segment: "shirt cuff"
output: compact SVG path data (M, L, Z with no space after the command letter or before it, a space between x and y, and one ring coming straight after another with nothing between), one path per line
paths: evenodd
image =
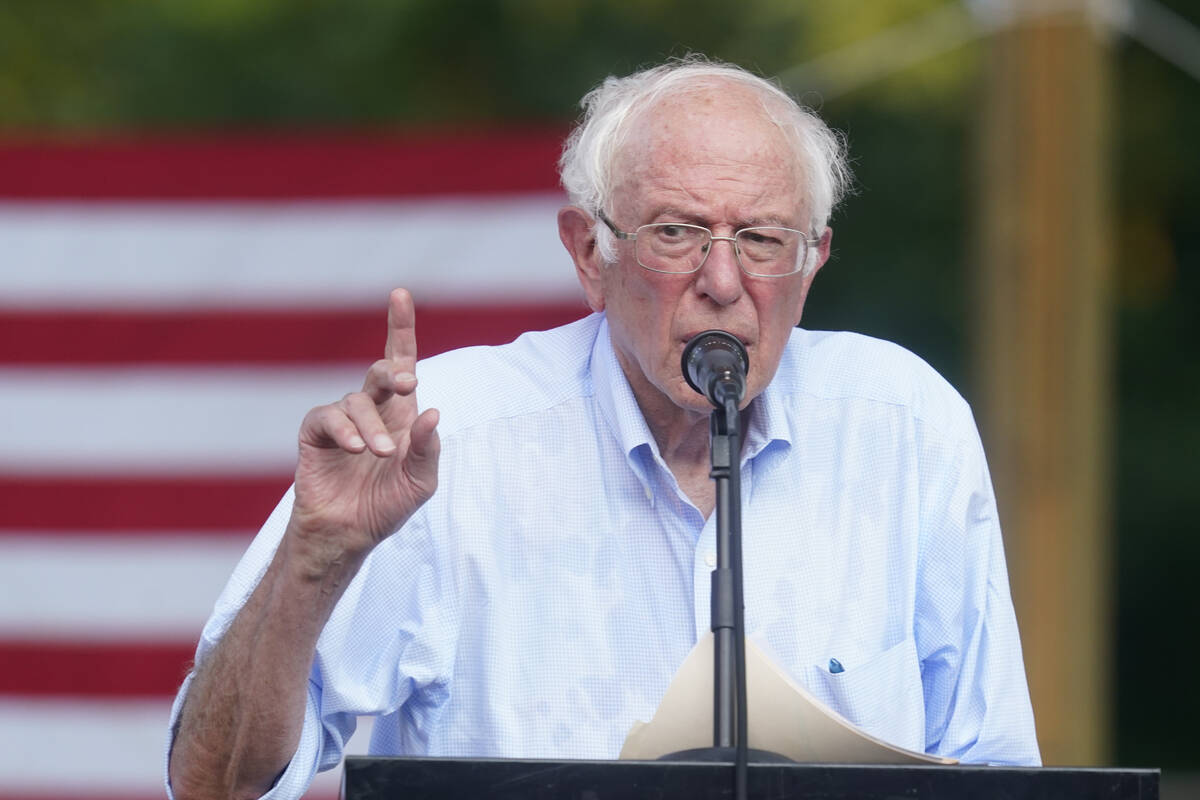
M309 787L317 771L322 748L322 728L319 716L317 690L309 683L304 722L299 744L288 765L272 787L260 800L299 800ZM174 741L175 726L193 676L189 674L177 694L171 710L168 726L168 733L163 761L164 787L168 800L175 800L169 777L169 757Z

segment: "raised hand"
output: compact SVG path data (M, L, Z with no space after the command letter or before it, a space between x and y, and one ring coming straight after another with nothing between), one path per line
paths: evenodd
M415 369L417 359L414 304L407 290L395 289L389 297L388 331L384 357L369 368L362 391L348 394L338 402L312 409L305 417L299 434L299 459L295 479L295 500L290 528L332 561L348 555L363 555L405 522L436 490L439 444L436 429L439 414L432 408L418 415Z
M181 714L169 764L170 779L177 799L257 797L266 792L294 754L303 728L309 675L318 638L333 609L370 549L401 525L435 492L439 449L436 410L418 414L416 399L414 313L411 295L396 289L389 298L388 335L384 358L371 366L362 391L346 395L340 402L312 409L301 425L293 510L286 534L262 578L216 646L199 662Z

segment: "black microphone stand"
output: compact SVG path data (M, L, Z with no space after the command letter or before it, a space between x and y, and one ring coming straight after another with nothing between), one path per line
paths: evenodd
M710 399L715 406L710 417L710 475L716 483L716 538L717 564L711 575L711 629L714 635L713 747L683 751L664 757L673 760L734 762L735 799L747 799L747 766L752 753L755 762L785 763L791 760L774 752L748 749L743 574L741 536L741 489L740 485L741 419L738 407L742 392L726 379L718 378L707 392L695 383L689 371L689 355L712 331L697 335L684 350L683 369L689 384Z
M711 627L714 634L714 746L719 748L735 747L735 798L746 798L748 750L748 733L745 668L744 609L742 578L740 463L740 418L736 398L728 393L723 398L723 408L713 409L710 418L711 446L711 473L716 485L716 538L717 564L711 578Z

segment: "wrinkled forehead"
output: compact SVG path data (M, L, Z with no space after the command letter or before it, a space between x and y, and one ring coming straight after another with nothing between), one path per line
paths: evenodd
M800 196L803 177L794 147L785 131L770 114L759 95L747 87L730 81L718 81L679 89L653 98L633 110L620 137L614 164L615 176L614 189L628 191L648 177L672 173L686 167L704 165L718 169L724 165L760 169L789 194Z

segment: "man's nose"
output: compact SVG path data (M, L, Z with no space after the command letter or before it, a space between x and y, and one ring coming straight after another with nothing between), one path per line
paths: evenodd
M722 237L714 236L709 246L709 251L705 260L697 275L696 286L698 291L708 296L719 305L730 305L740 297L743 290L742 279L743 275L737 259L736 244L732 237Z

